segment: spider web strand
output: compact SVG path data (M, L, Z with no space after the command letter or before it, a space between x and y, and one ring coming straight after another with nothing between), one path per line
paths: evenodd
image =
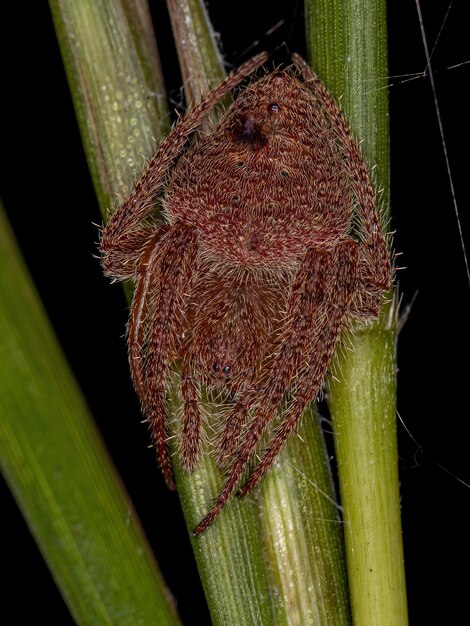
M415 0L420 28L424 49L426 60L426 68L428 72L436 113L445 161L447 173L458 229L459 237L463 254L468 282L470 287L470 269L467 256L457 200L452 172L451 170L448 152L437 94L431 63L431 58L428 46L420 4L420 0Z

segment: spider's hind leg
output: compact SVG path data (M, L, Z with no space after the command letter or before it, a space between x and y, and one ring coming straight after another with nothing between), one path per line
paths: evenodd
M309 345L305 348L304 359L305 365L301 368L295 380L294 397L284 416L278 429L259 463L239 492L241 496L248 494L260 481L279 453L290 434L296 427L308 403L316 399L321 389L327 368L330 362L337 344L344 321L348 314L356 291L359 262L359 250L356 242L348 241L338 245L330 260L330 266L325 284L323 297L315 298L311 301L311 313L315 321Z
M237 486L253 455L268 424L274 416L288 387L294 381L296 394L275 436L258 466L241 493L247 493L260 480L272 463L297 423L307 403L316 398L321 388L327 367L332 357L341 329L344 318L348 314L351 302L356 289L359 259L359 246L355 241L345 240L328 249L313 249L308 252L294 282L289 302L283 339L269 368L263 377L264 385L257 393L255 414L232 465L229 474L219 495L207 515L194 530L195 536L204 532L218 516Z

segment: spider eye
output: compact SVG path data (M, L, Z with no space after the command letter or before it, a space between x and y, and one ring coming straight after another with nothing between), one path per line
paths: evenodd
M225 365L223 368L223 373L227 375L230 372L231 368L229 365Z
M218 363L214 363L212 367L214 372L218 372L220 368L219 364Z
M275 102L273 102L268 105L268 111L271 112L276 112L280 110L280 106Z

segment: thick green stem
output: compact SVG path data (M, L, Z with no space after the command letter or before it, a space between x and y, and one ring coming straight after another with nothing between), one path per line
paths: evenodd
M351 339L351 350L342 352L337 356L336 380L331 379L329 387L329 403L333 419L345 532L349 580L354 624L361 626L390 625L401 626L407 623L407 611L401 531L396 434L396 309L393 301L384 308L379 321L354 330ZM342 0L305 0L308 50L313 67L341 103L346 116L370 166L374 166L373 179L377 187L383 226L389 222L389 145L388 122L386 0L353 0L345 4Z
M161 139L168 129L168 112L166 106L166 98L153 30L146 0L116 0L112 2L95 2L91 0L50 0L50 5L79 124L86 155L101 209L104 214L119 204L119 198L129 193L133 183L145 167L143 156L148 158L156 151L155 139Z
M363 625L381 624L396 626L408 623L403 563L397 463L395 384L395 339L394 310L390 309L389 326L384 318L372 328L355 333L351 355L340 357L337 371L338 381L330 384L330 406L332 411L344 517L351 599L355 623Z
M261 516L269 567L275 582L275 589L281 600L281 606L288 619L280 623L345 626L351 623L340 515L332 484L329 461L323 437L323 431L316 411L313 407L305 411L302 424L297 434L293 436L264 480L261 490L262 500Z

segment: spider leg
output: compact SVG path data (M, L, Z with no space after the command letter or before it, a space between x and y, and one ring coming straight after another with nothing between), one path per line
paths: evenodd
M326 369L333 355L344 321L347 316L356 290L359 265L359 252L357 244L351 246L351 242L340 244L336 253L336 261L327 288L329 292L322 302L313 303L314 331L304 357L307 364L296 378L294 398L284 416L281 424L274 437L257 466L239 492L240 497L246 495L257 485L271 465L291 433L298 423L308 403L316 398L322 387Z
M196 232L192 227L177 223L163 238L157 239L153 248L142 263L141 271L134 297L128 333L130 366L133 379L144 412L150 425L155 443L158 460L168 485L174 489L174 483L169 452L167 445L165 399L165 377L171 355L174 351L176 330L179 322L187 285L194 271L197 248Z
M103 263L106 275L119 280L131 278L135 276L135 270L140 256L155 232L155 228L145 227L131 231L120 238L119 245L112 248L106 243L103 244L107 246L106 253L101 240L101 250L103 254ZM161 226L158 230L166 227Z
M321 102L335 130L345 157L345 165L351 178L355 194L359 207L358 212L360 224L361 247L363 258L361 264L361 276L364 286L380 291L388 290L391 285L391 271L390 256L386 239L383 235L379 221L376 205L375 195L364 159L348 125L345 121L338 106L317 76L302 58L295 53L292 58L294 64L301 73L306 83L314 94Z
M311 368L316 374L306 389L299 415L307 402L316 397L323 381L324 374L339 335L340 327L356 285L359 250L358 243L346 239L330 249L315 248L308 252L295 278L288 306L286 326L275 356L270 363L269 370L263 377L265 381L256 398L256 412L220 493L209 512L192 533L199 535L213 523L234 491L254 452L264 431L276 412L288 387L296 373L304 370L304 361L307 353L312 359ZM291 422L285 421L285 433L273 442L274 450L283 443L297 421L297 416L291 428ZM262 476L270 464L262 460L261 464ZM247 410L243 404L242 412Z
M223 434L224 452L224 457L220 457L220 461L233 455L239 442L242 427L247 420L250 410L256 413L255 423L259 421L261 415L268 415L268 421L282 401L285 392L294 374L301 368L303 357L303 350L307 340L304 336L308 325L310 321L304 313L310 309L308 301L315 293L323 293L322 281L325 277L319 260L328 254L314 249L307 255L295 278L286 315L286 324L278 343L275 357L271 359L267 367L260 375L260 382L240 399L228 417L226 429ZM291 333L294 327L298 327L299 333ZM241 446L245 448L246 442L242 441Z
M183 149L190 134L195 130L218 101L267 60L267 53L260 53L231 73L197 105L190 109L185 116L181 118L164 140L131 194L119 207L103 230L100 246L104 271L110 277L122 278L123 264L127 266L124 272L128 272L135 254L135 245L140 245L140 240L145 234L146 229L139 226L142 221L155 207L154 199L164 182L169 168Z
M189 471L193 470L197 462L199 456L201 444L201 416L197 394L197 389L193 378L189 373L187 364L184 364L181 379L181 386L184 405L183 422L183 429L180 447L183 467Z
M257 395L257 391L252 389L246 392L238 400L234 410L232 410L228 416L217 447L217 463L220 468L225 466L233 454L238 445L242 429L248 418L250 409L252 407Z
M157 230L153 230L154 235L141 258L133 298L128 326L128 342L130 369L136 391L140 399L144 397L145 374L143 365L144 361L143 354L145 339L148 332L148 323L151 318L152 312L149 313L149 292L155 279L154 270L157 266L156 261L160 253L159 245L162 238L168 231L170 227L164 226Z
M160 433L161 428L165 413L164 399L162 394L154 397L152 406L146 401L145 356L144 352L149 333L149 323L153 312L149 303L149 299L152 292L152 279L155 279L154 266L150 266L145 273L138 278L134 293L128 329L128 342L130 369L136 391L139 397L143 411L151 425L153 437L155 441L158 460L167 484L171 489L175 487L169 454L166 444ZM157 254L156 247L148 260L152 262Z

